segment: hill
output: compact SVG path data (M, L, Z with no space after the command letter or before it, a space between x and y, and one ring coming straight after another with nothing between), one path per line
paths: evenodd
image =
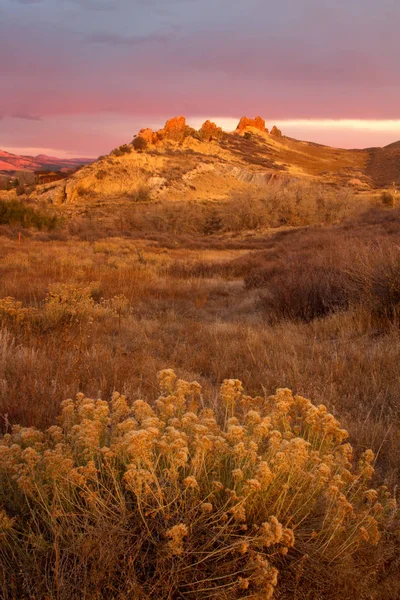
M400 142L384 148L356 149L352 150L335 148L298 140L285 136L275 127L269 132L262 118L249 119L243 116L234 132L226 133L210 121L206 121L199 131L188 126L184 117L178 117L168 120L165 127L156 132L149 129L142 129L131 143L121 146L58 184L45 187L39 190L39 197L58 203L86 203L97 199L112 200L155 198L162 200L224 200L234 193L267 186L273 181L302 180L326 184L337 187L350 186L359 191L392 186L393 182L400 185Z
M374 148L368 151L369 155L366 172L372 179L377 186L381 187L398 186L400 183L400 140L383 148Z
M78 166L92 162L92 159L84 158L80 158L62 159L42 154L35 156L17 155L0 150L0 172L7 174L19 171L33 171L46 169L47 170L58 171L74 169Z
M288 599L385 600L400 598L399 510L395 498L400 472L400 379L397 372L400 359L400 208L367 191L364 206L355 190L369 190L388 178L396 167L397 143L383 149L341 150L290 139L274 128L268 133L261 119L242 119L236 131L229 135L208 121L196 132L180 117L159 131L143 130L129 143L60 182L5 191L0 204L0 413L0 587L2 598L15 599L19 589L43 598L86 598L133 597L143 600L270 598ZM49 207L40 199L65 203Z

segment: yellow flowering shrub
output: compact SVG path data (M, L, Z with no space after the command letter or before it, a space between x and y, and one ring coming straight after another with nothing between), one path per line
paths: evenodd
M45 300L44 311L44 317L49 324L56 325L67 323L69 324L87 322L95 318L101 318L107 316L126 316L129 311L129 303L126 297L121 294L108 299L101 299L97 302L93 297L95 290L95 283L88 284L90 285L72 284L53 284Z
M110 401L86 398L83 394L63 402L58 424L44 431L16 426L0 440L0 588L4 598L74 598L203 599L338 598L362 598L377 569L380 553L372 551L398 518L397 505L386 488L372 489L370 482L373 472L374 454L368 450L355 463L346 432L324 406L314 406L310 401L283 388L268 398L246 396L239 380L225 380L219 394L225 416L220 420L204 403L199 383L179 380L171 369L159 373L161 395L153 406L141 399L130 404L122 394L114 393ZM302 588L304 596L294 595Z
M121 319L129 314L130 308L128 299L122 294L106 299L101 298L98 302L93 297L95 289L95 284L84 285L76 284L57 283L50 286L50 290L46 296L42 308L24 307L21 302L12 297L0 298L0 326L17 325L19 328L34 324L41 325L48 328L79 325L89 323L94 319L109 317L117 317Z
M99 307L93 298L93 284L86 285L65 283L52 284L45 300L44 311L44 315L49 325L57 325L65 323L77 323L88 320L94 317L98 311Z
M0 298L0 325L17 325L22 327L37 317L37 313L36 309L23 307L22 302L18 301L12 297L7 297L3 298Z

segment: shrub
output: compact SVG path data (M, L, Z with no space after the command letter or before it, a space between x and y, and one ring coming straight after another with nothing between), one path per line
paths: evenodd
M43 229L52 230L58 225L58 219L55 215L51 216L31 207L27 206L18 200L14 200L8 201L0 200L0 225L18 225L29 228L32 227L42 230Z
M392 193L385 191L384 190L381 194L380 198L383 205L389 207L394 207L394 197Z
M204 408L200 385L177 379L171 369L159 373L161 394L154 407L139 399L130 406L124 396L114 393L111 402L86 398L83 394L63 402L59 423L44 431L16 426L0 440L0 588L5 599L29 597L54 597L67 600L78 598L189 599L269 599L277 592L292 597L299 585L307 598L364 598L369 585L387 557L374 550L383 532L393 524L397 508L386 489L370 489L374 456L368 449L355 466L346 432L324 406L319 407L283 388L270 398L251 398L245 395L239 380L226 380L220 389L221 413L219 420L210 408Z
M129 194L129 199L133 202L145 202L149 200L150 198L150 190L149 186L145 183L139 183L135 189Z
M362 307L363 312L375 320L375 325L384 327L389 323L400 323L400 248L389 239L360 236L359 239L346 235L340 230L313 231L295 232L288 235L283 231L281 235L284 242L266 251L236 260L235 265L244 275L246 289L260 289L261 305L269 321L278 321L282 319L309 321L349 307Z
M130 145L126 144L119 146L119 149L122 154L127 154L131 153L132 149L132 147Z
M128 303L126 298L122 295L115 296L107 300L100 298L97 303L95 299L96 292L95 285L92 283L85 285L61 283L50 285L50 290L45 299L44 308L42 316L43 321L47 327L53 327L86 323L97 317L112 316L118 316L128 311Z
M204 223L203 230L204 235L212 235L220 231L222 227L221 217L218 215L217 211L213 211L210 215L205 217Z
M1 327L8 325L16 325L21 328L37 318L38 312L33 308L29 308L23 307L22 302L18 301L11 297L7 297L5 298L0 298L0 323Z
M104 169L100 169L100 170L96 172L96 177L98 180L102 180L102 179L106 178L107 174L107 171Z
M143 137L139 136L132 141L132 145L135 150L139 152L145 151L148 147L148 143Z
M21 184L16 188L16 194L17 196L21 196L25 194L26 193L26 189L25 185Z
M262 295L261 303L272 319L275 315L279 319L298 320L309 322L316 318L324 317L330 313L342 309L347 308L349 300L347 291L345 287L343 274L332 265L302 264L294 258L294 264L282 273L274 266L270 272L264 270L264 276L270 274L266 290Z
M353 303L361 305L371 316L399 324L400 320L400 248L394 244L376 244L365 245L360 248L347 267L348 281L348 292Z
M46 323L50 326L55 326L83 322L88 320L94 316L97 307L93 295L93 284L84 285L79 285L63 283L52 284L45 300L45 315Z

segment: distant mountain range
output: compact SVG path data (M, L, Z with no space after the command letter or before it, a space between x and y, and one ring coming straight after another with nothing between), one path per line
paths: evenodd
M42 154L35 156L16 155L0 150L0 172L5 173L12 173L16 171L31 171L31 172L39 170L66 171L76 169L76 167L93 162L93 159L85 158L60 158L48 156Z

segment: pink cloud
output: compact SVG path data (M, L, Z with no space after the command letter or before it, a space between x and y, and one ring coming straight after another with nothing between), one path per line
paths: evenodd
M141 2L135 5L138 11L148 10L134 31L125 25L124 15L133 4L124 1L70 0L63 2L67 16L73 14L75 20L46 21L46 12L39 13L41 7L51 16L50 4L46 1L30 6L33 0L22 0L24 11L31 11L25 20L11 11L0 25L0 76L2 80L0 115L17 116L11 127L19 145L74 149L92 153L101 153L127 140L133 132L113 131L104 123L113 120L137 123L144 117L158 121L175 114L235 116L245 114L285 119L328 118L393 119L399 116L400 86L397 82L400 39L396 32L400 8L385 11L382 6L390 0L381 0L381 9L371 0L366 0L363 12L343 0L328 5L314 0L281 0L278 7L270 7L258 0L249 0L248 6L234 0L205 1L202 19L197 3L171 1L167 11L161 1ZM335 139L354 146L367 139L354 132L341 133L335 129ZM0 135L9 137L9 118L0 122ZM28 119L42 119L35 127ZM355 135L353 145L347 138Z

